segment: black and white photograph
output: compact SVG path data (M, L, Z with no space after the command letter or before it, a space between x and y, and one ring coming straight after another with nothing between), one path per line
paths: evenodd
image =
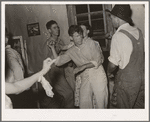
M148 1L130 1L126 2L116 1L109 1L105 2L95 1L87 1L81 2L77 1L43 2L26 2L16 1L12 2L2 1L1 4L2 11L1 20L1 41L1 67L2 65L1 74L2 97L2 120L9 121L33 121L89 121L118 121L147 121L149 117L148 113L149 107L149 51L149 3Z
M12 49L15 49L13 50L17 51L17 54L18 52L23 61L27 60L26 59L25 45L23 41L22 36L12 36L12 39L10 36L9 41L10 42L8 42Z
M29 37L32 36L40 35L40 32L39 23L31 23L33 24L28 24L27 27L28 35Z

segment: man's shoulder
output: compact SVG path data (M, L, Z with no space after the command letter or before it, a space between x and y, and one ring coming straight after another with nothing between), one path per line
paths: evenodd
M50 36L50 37L46 39L47 42L56 41L56 39L54 39L54 38ZM60 38L57 38L57 42L60 41Z
M75 52L76 48L75 49L75 45L71 46L66 52L68 54L72 54L70 53Z
M120 40L124 39L125 35L126 36L121 30L124 30L122 29L118 31L112 36L112 40L117 40L115 41L122 39ZM126 31L126 30L125 29L125 31Z
M13 58L11 57L16 58L19 56L20 58L20 54L15 50L11 48L7 48L6 51L6 56L9 58Z
M75 45L73 45L66 51L70 51L68 52L75 50Z
M91 38L89 38L86 40L86 44L90 46L93 45L98 45L98 42Z
M136 33L139 29L136 27L128 25L129 26L124 27L119 29L119 31L117 31L117 35L120 34L118 35L122 35L125 34L121 31L125 31L131 34L132 34Z
M12 48L10 46L9 48L5 48L6 53L12 54L16 51Z
M89 38L88 37L85 41L85 39L83 40L83 44L88 44L93 42L93 39Z
M57 43L63 46L65 45L64 41L61 39L59 37Z

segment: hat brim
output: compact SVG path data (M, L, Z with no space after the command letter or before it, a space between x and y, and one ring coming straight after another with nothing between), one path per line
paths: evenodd
M113 15L121 19L126 21L127 22L131 22L133 20L130 18L126 18L128 19L124 18L123 18L114 14L108 9L104 10L107 12L108 12Z

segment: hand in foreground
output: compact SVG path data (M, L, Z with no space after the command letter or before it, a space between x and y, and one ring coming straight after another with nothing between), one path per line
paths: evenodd
M67 50L73 46L74 44L75 43L71 42L67 45L61 47L63 48L61 50L65 51L66 50Z
M49 46L47 47L54 48L55 46L55 41L51 40L47 45Z
M108 39L111 39L113 35L113 31L110 32L106 34L105 33L105 37Z
M52 49L53 48L56 46L52 44L47 46Z
M51 58L48 58L44 60L43 63L43 69L42 70L44 76L47 72L48 72L51 67L51 66L55 61L57 59L52 60Z
M68 49L72 47L73 45L74 47L74 43L72 42L70 42L69 46L68 44Z
M73 73L76 74L84 70L85 70L86 66L85 68L85 65L83 65L74 69Z
M114 75L110 73L107 73L107 74L109 81L114 81L112 80L114 77Z

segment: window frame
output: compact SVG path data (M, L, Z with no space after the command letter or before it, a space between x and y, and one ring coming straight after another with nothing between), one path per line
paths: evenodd
M97 36L93 36L93 39L97 40L95 39L97 38L106 40L105 41L105 46L102 47L103 52L104 51L108 51L109 49L110 41L108 39L104 39L104 35L109 32L111 31L109 27L108 29L108 27L111 23L109 21L109 25L108 24L107 19L108 21L107 16L107 14L105 10L108 9L110 10L112 7L109 3L109 5L105 4L101 4L103 9L104 10L94 12L90 12L90 5L92 4L84 4L87 5L88 12L86 13L76 14L76 9L75 5L80 5L78 4L70 4L68 5L67 6L68 20L69 26L73 24L77 24L78 23L77 20L77 16L80 16L87 15L88 17L89 24L91 25L91 20L92 22L91 15L94 14L103 14L103 19L104 27L103 32L102 29L100 29L101 31L98 32L99 35ZM99 43L101 42L99 41L98 41ZM92 34L94 35L94 33ZM84 20L83 21L84 23Z

